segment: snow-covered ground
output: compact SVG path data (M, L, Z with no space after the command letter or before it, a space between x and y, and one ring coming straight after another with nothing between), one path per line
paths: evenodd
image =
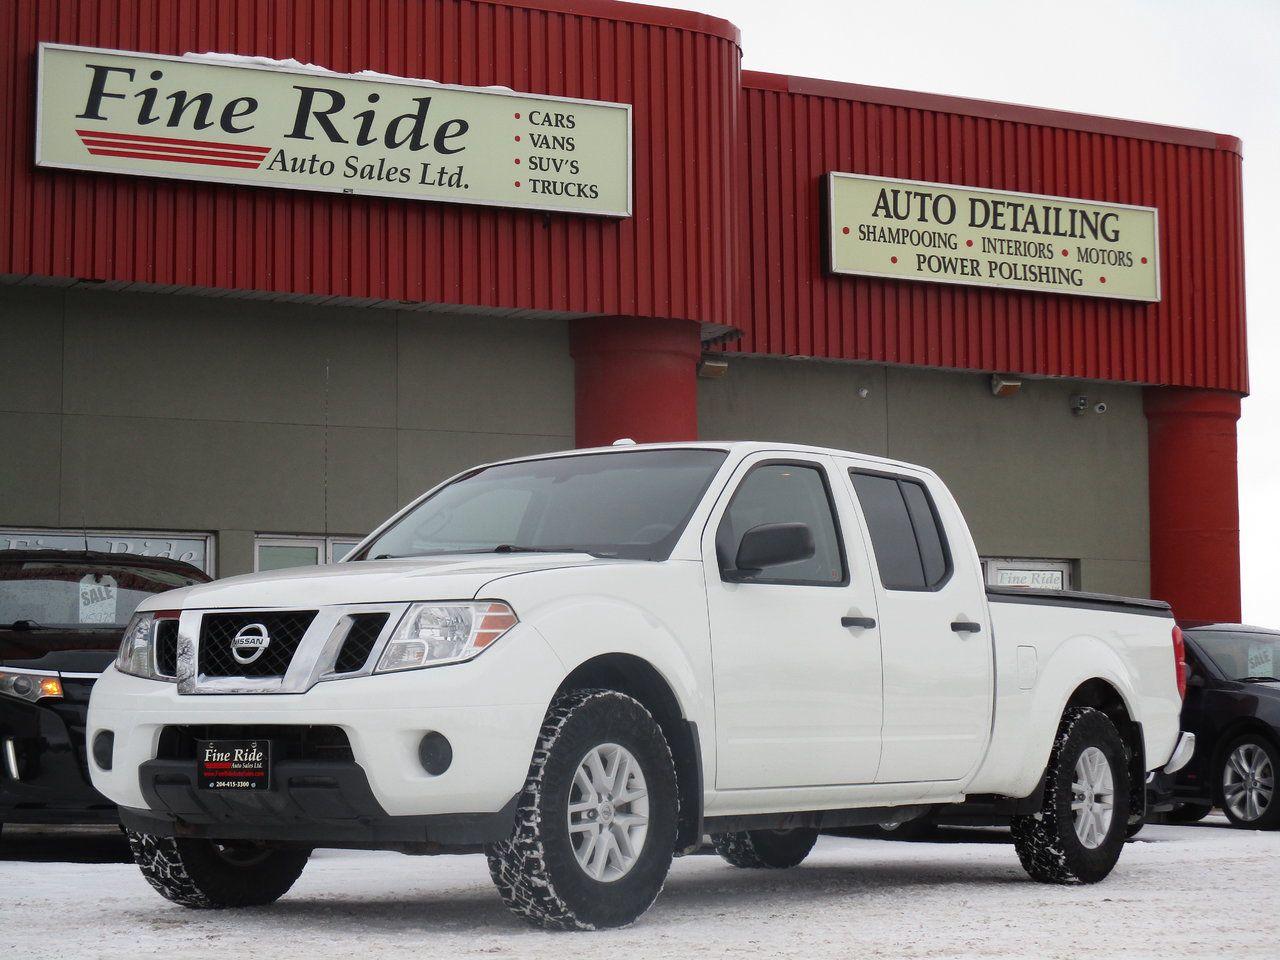
M489 957L554 958L722 957L959 958L1083 958L1280 957L1280 835L1229 830L1216 818L1192 827L1150 826L1129 844L1113 877L1093 887L1049 887L1027 881L1005 836L993 831L942 832L939 843L824 838L802 868L780 873L734 870L712 855L678 859L662 896L647 915L629 929L587 934L551 934L530 930L504 911L480 857L413 858L391 853L318 852L291 893L271 909L201 913L174 906L154 894L131 864L30 862L8 859L0 841L0 958L268 958ZM110 860L96 852L80 859Z

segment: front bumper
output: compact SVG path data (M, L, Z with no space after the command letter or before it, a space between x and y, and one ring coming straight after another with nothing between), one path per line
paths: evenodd
M284 762L273 765L274 784L270 790L237 792L198 789L194 761L154 760L142 765L139 778L148 804L146 811L120 807L120 820L128 829L160 836L199 837L226 840L264 840L304 843L311 846L343 846L374 847L400 845L425 846L444 850L476 847L510 837L518 796L514 795L496 813L389 816L376 800L362 769L353 762Z
M125 820L150 814L176 821L175 832L220 824L226 839L233 824L298 828L301 840L309 822L317 844L334 831L322 821L340 821L360 835L360 821L500 813L522 789L546 708L564 675L562 665L536 631L522 625L472 662L427 669L322 682L303 694L180 695L175 684L136 678L108 669L95 689L89 712L88 736L106 729L114 733L114 751L109 771L90 761L94 785L125 809ZM271 788L256 798L195 788L195 761L160 757L159 748L166 727L227 726L249 733L256 727L338 727L349 741L351 758L343 768L307 769L279 761L273 769ZM419 758L419 745L427 732L441 733L452 745L452 763L442 774L428 774ZM421 826L405 823L406 830L421 841Z
M0 823L58 824L116 822L116 807L93 787L88 770L84 734L88 695L92 680L63 679L65 699L45 699L32 703L0 696Z

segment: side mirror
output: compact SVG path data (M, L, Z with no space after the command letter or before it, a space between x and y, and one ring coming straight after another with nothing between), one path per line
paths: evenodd
M734 580L746 580L760 573L767 568L809 559L815 555L816 548L812 531L805 523L785 523L763 524L748 530L741 539L735 561L735 570L729 572Z

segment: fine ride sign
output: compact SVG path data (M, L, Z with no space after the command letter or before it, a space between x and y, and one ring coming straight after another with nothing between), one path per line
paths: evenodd
M504 89L465 87L382 75L342 74L297 64L213 55L174 57L42 43L39 52L35 164L73 170L624 217L631 215L631 105L521 94Z
M833 172L828 177L829 267L832 273L1027 290L1153 302L1160 301L1158 219L1156 208L1113 204Z

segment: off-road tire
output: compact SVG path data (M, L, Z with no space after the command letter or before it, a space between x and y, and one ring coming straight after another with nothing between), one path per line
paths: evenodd
M1046 883L1095 883L1105 878L1116 864L1126 840L1130 795L1128 750L1116 727L1105 714L1091 708L1070 708L1064 713L1051 753L1046 772L1043 805L1038 813L1014 816L1012 823L1013 840L1022 866L1033 879ZM1111 768L1114 791L1112 823L1105 838L1097 848L1089 849L1077 838L1071 806L1075 763L1088 747L1096 747L1104 754Z
M126 831L131 853L143 876L157 892L170 901L192 909L216 909L264 906L275 902L291 888L302 872L310 854L310 850L240 847L223 849L210 840L162 837Z
M597 689L566 693L552 702L540 731L524 789L519 799L512 837L486 847L489 871L501 897L511 911L534 926L556 930L589 930L623 926L636 920L652 905L661 890L672 861L677 833L679 806L675 768L670 748L657 722L638 700L616 691ZM610 882L597 881L580 867L569 839L567 811L575 771L584 756L596 746L612 742L627 748L641 767L649 799L649 828L636 864L623 876Z
M779 831L768 830L741 831L711 835L712 844L717 854L734 867L753 869L789 869L801 864L814 847L818 834L817 829L799 828Z
M1275 774L1280 772L1280 749L1267 737L1253 733L1234 738L1220 754L1220 761L1216 767L1217 774L1215 787L1218 804L1233 827L1241 829L1267 831L1280 829L1280 794L1276 794ZM1268 808L1255 820L1244 820L1235 814L1225 799L1223 781L1226 766L1235 750L1245 744L1252 744L1265 752L1270 760L1273 773L1272 798Z
M1206 818L1213 809L1211 805L1186 803L1165 812L1162 816L1166 822L1172 824L1191 824L1199 822Z

